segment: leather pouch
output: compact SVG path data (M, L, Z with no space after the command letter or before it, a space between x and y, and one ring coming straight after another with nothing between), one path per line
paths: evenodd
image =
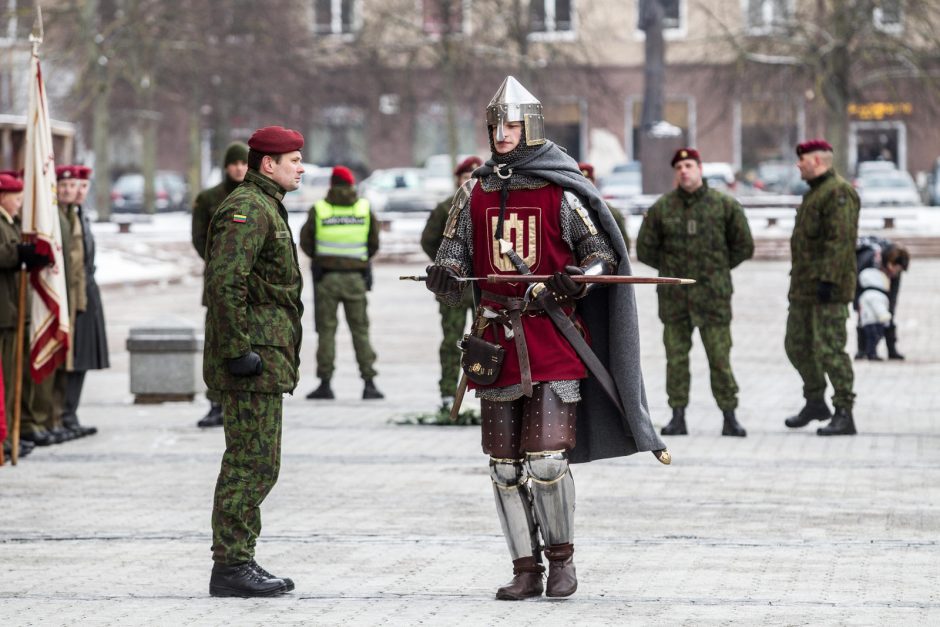
M463 352L461 360L461 365L468 379L479 385L490 385L498 378L506 351L502 346L487 341L480 337L472 335L465 335L459 346Z

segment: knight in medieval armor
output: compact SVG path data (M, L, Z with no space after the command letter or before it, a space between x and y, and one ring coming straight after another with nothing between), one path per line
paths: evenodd
M544 136L543 105L512 76L506 78L487 108L486 117L492 156L455 195L435 263L428 267L427 287L444 303L459 307L466 277L529 274L551 275L544 284L482 283L477 294L479 306L473 333L464 338L463 370L481 402L483 451L490 456L490 473L500 522L513 562L513 579L497 590L496 599L517 600L539 596L568 597L578 589L573 560L575 489L569 464L650 451L664 464L670 459L650 420L639 361L636 307L631 284L602 286L573 280L576 275L631 274L628 254L613 216L594 186L582 175L577 162ZM548 561L548 576L543 585L543 552Z

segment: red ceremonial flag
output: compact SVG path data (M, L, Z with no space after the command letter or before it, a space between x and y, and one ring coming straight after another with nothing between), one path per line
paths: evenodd
M31 306L31 316L29 334L29 360L31 377L38 383L65 361L71 337L64 271L64 261L57 201L55 168L51 129L43 80L37 50L39 46L34 46L31 58L31 65L25 149L24 199L22 211L23 239L36 243L36 251L53 259L52 265L30 272L30 282L34 291Z

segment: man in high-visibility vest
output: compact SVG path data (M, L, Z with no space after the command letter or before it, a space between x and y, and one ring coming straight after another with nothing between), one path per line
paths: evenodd
M352 172L344 166L336 166L332 172L330 188L325 199L314 204L300 233L300 247L312 260L315 327L318 335L317 360L317 375L321 381L320 386L307 395L308 399L335 399L331 384L335 360L335 336L338 323L337 308L342 303L350 330L360 374L364 382L363 399L380 399L385 397L374 385L376 355L370 343L366 293L371 287L370 260L379 248L379 226L367 200L358 197Z

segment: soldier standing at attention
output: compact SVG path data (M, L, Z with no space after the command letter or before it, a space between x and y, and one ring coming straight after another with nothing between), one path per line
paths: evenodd
M75 255L76 264L79 260L83 264L82 283L75 288L81 291L80 301L84 306L76 312L72 341L72 367L66 373L64 404L61 418L63 426L78 437L97 434L97 427L80 425L77 413L86 373L90 370L106 369L110 366L103 307L99 288L95 279L95 244L90 221L83 208L90 184L91 168L84 166L74 166L78 183L78 187L72 209L74 230L76 234L72 245L81 253Z
M689 277L697 281L687 289L677 290L658 286L659 316L664 325L663 336L667 360L666 389L673 419L660 431L664 435L686 435L685 410L688 403L690 382L689 361L693 330L697 328L708 358L712 393L723 414L722 435L744 437L747 433L735 418L738 388L732 372L730 357L732 338L730 330L732 286L731 270L753 255L754 245L747 221L740 204L730 196L709 188L702 175L700 154L694 148L683 148L676 152L671 162L676 174L677 188L665 194L650 208L640 228L636 247L638 260L660 271L660 275Z
M274 577L254 561L256 540L261 530L260 505L278 480L280 462L283 393L291 393L297 385L303 307L301 297L302 280L286 210L281 202L286 192L298 189L303 171L302 156L303 137L299 132L275 126L257 130L249 140L248 169L244 182L223 201L211 219L206 242L205 290L208 297L203 374L209 389L216 393L222 406L226 445L216 486L212 518L214 565L210 582L211 596L272 596L294 589L291 579Z
M360 375L364 381L363 399L381 399L385 397L374 385L376 355L370 342L366 292L371 288L370 260L379 249L379 226L367 199L357 197L353 173L345 166L335 166L332 172L330 188L325 199L314 204L300 233L300 247L312 260L315 326L318 336L317 353L317 376L321 379L320 386L307 395L307 399L334 399L331 383L335 360L335 335L338 324L337 309L342 304L351 334Z
M468 313L472 316L474 308L473 290L465 290L459 307L451 307L439 302L443 337L439 350L439 356L441 367L441 377L439 383L443 411L448 411L453 403L460 372L461 352L457 344L464 334ZM422 249L433 261L442 242L444 229L453 200L453 196L438 205L431 213L422 233L421 240ZM483 161L479 157L470 156L460 163L454 171L456 185L458 189L470 180L473 170L482 165Z
M828 425L817 430L818 435L855 435L856 431L852 411L855 395L853 391L854 377L851 358L846 352L848 305L854 299L856 284L856 259L855 252L860 204L858 196L852 185L834 172L832 146L824 140L816 139L800 143L796 149L801 176L810 186L797 212L791 239L792 268L790 273L789 306L785 342L787 356L802 378L805 406L798 414L785 420L785 425L791 428L804 427L812 421L832 419ZM824 400L827 375L834 389L833 400L834 416Z
M226 149L223 162L223 181L211 188L201 191L194 199L192 221L192 243L198 255L204 260L207 234L212 215L225 198L244 180L247 170L248 146L241 142L233 142ZM221 404L213 392L206 392L210 402L210 410L196 425L200 427L213 427L222 425L222 413ZM203 306L208 306L204 289L202 299Z
M612 207L608 204L611 214L616 222L619 230L624 239L625 246L629 254L630 246L630 237L627 228L624 216L620 210ZM586 162L579 162L578 166L581 172L592 184L596 186L597 182L595 177L594 166Z

